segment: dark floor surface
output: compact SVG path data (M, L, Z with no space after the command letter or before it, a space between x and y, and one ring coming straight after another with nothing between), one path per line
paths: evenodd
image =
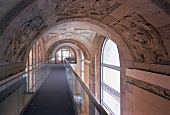
M28 106L23 113L23 115L75 115L74 109L71 96L65 72L65 69L63 64L56 64L48 75L44 82L41 86Z

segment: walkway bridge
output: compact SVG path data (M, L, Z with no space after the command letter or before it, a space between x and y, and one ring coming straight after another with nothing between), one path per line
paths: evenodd
M62 64L44 64L35 69L31 70L32 71L25 72L18 76L15 76L14 78L7 81L2 81L0 84L0 115L56 115L107 115L107 114L100 104L95 98L78 75L76 74L68 63Z

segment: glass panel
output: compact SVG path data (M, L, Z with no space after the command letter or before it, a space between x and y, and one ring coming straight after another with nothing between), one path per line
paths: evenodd
M103 82L105 83L120 93L120 72L116 70L105 67L103 67Z
M39 52L38 50L39 54L39 62L41 62L41 51L40 44L38 48L39 48Z
M36 50L35 52L36 48L35 50L35 43L33 46L32 52L33 50L33 64L37 63L36 62L36 54L35 56ZM35 67L35 66L34 65L34 67Z
M117 66L120 66L119 59L119 55L118 51L117 46L115 43L110 40L109 39L106 43L105 47L104 47L103 62L104 63Z
M16 78L12 79L12 80L7 82L7 83L0 85L0 115L11 115L11 114L15 115L19 115L22 110L24 107L29 101L36 91L40 86L46 77L52 67L52 65L49 65L45 64L41 66L40 65L37 69L36 67L35 69L25 73L26 74L21 75Z
M65 64L66 70L66 74L69 85L71 91L73 96L74 102L78 115L100 115L101 113L99 110L98 112L99 108L98 106L97 108L94 104L92 100L95 100L95 98L93 99L91 99L86 91L83 87L79 80L76 78L79 76L76 76L71 67L67 64ZM104 113L105 113L106 113L104 109L99 104L97 105L101 107L100 110ZM102 114L104 115L106 114L104 114ZM83 84L83 81L82 82ZM84 85L85 87L85 84ZM97 101L96 102L97 104ZM102 108L102 111L101 109Z
M107 87L107 85L116 91L120 94L120 71L106 67L107 65L103 66L101 66L101 72L103 76L102 77L102 82L103 83L101 86ZM106 41L103 47L104 48L103 51L102 63L106 64L120 67L119 57L118 48L117 50L117 45L115 43L108 39L106 39ZM120 115L120 96L116 94L114 95L112 95L106 92L107 90L106 91L101 88L102 97L101 98L104 103L102 103L104 108L107 109L107 112L112 115L112 114L119 115Z
M32 50L31 48L29 55L29 65L32 65Z
M110 110L114 112L115 115L120 115L120 103L117 101L110 95L105 91L103 89L103 102L108 106Z

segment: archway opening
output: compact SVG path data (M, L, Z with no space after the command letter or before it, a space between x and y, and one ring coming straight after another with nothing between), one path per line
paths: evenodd
M31 49L27 58L26 66L25 70L28 71L29 71L37 67L42 64L42 60L41 57L42 59L41 53L40 42L38 41L36 41L33 45Z
M76 63L76 54L73 48L67 46L63 46L61 47L56 51L55 56L55 63L64 63L65 58L69 63Z

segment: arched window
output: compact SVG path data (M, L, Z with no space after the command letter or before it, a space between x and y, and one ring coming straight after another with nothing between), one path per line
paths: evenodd
M115 43L108 39L106 39L103 45L101 57L101 103L104 108L108 111L109 115L120 115L120 68L119 55L118 51L117 46Z
M41 50L39 41L37 41L33 46L29 53L26 64L26 69L24 70L28 71L33 69L34 68L39 67L37 66L41 65L41 61L42 63L41 58Z
M36 68L42 64L41 55L41 50L39 41L37 41L32 47L29 53L27 60L25 71L28 72L27 75L26 79L27 85L27 92L35 92L36 88L37 87L34 87L35 82L36 84L36 78L35 73L34 71L30 71L35 68Z
M80 68L82 69L80 70L81 72L81 78L84 83L84 56L82 50L80 53L80 57L81 61L80 59L81 67Z
M63 63L64 59L68 59L66 60L70 62L68 63L76 63L76 54L74 50L70 47L66 46L63 46L59 48L56 52L56 63Z

